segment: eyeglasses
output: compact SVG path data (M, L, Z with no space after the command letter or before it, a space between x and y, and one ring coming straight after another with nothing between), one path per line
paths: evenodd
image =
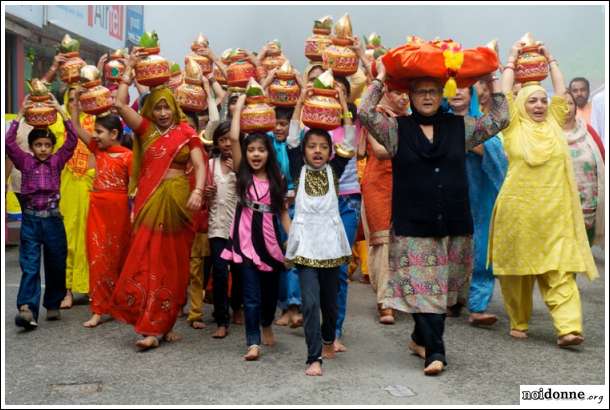
M412 91L413 95L420 98L424 97L428 95L434 98L438 98L441 94L441 90L436 88L432 88L434 89L419 89Z

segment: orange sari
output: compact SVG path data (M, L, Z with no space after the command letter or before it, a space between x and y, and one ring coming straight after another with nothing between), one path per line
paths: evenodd
M151 94L148 98L152 107L163 97L177 114L177 125L161 136L153 124L147 120L146 105L143 109L144 119L136 133L138 140L134 150L134 172L137 182L137 192L134 204L134 221L131 245L112 298L113 304L111 312L116 319L134 325L136 333L147 336L162 336L171 330L186 299L186 291L189 280L189 258L195 231L191 213L186 207L190 191L188 179L185 175L164 179L166 173L172 163L184 165L188 162L190 149L201 148L201 143L194 130L184 122L179 122L182 113L174 104L173 96Z
M379 160L375 155L369 143L367 143L367 163L361 183L361 189L369 232L370 232L369 243L372 246L384 243L389 243L389 233L391 216L392 182L392 164L391 160Z
M87 221L87 234L86 241L89 266L89 276L91 307L92 313L102 315L110 312L110 304L115 285L118 279L128 250L131 226L129 218L128 191L129 176L131 171L132 155L130 150L121 146L113 146L103 151L99 149L96 142L92 141L88 147L95 156L97 172L93 184L93 189L90 193L89 211Z

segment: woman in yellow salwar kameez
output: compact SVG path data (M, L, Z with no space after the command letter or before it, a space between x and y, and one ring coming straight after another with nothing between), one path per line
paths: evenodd
M510 124L503 132L504 146L509 162L508 171L495 205L490 231L489 262L493 262L494 274L499 278L505 305L511 324L511 337L526 338L532 310L532 294L534 283L538 282L542 296L551 314L560 347L579 344L584 341L582 325L582 311L575 273L584 273L590 279L596 278L598 273L589 247L575 179L567 144L562 129L568 110L565 96L565 83L556 61L543 46L540 51L547 57L555 95L549 100L546 92L538 83L524 85L514 99L512 92L514 77L514 66L521 44L517 43L512 49L503 77L502 88L509 102Z
M67 293L61 304L61 308L66 309L72 307L73 293L89 293L89 270L86 249L86 225L89 202L89 195L95 174L95 163L94 158L83 142L79 140L77 147L72 157L61 173L60 200L59 208L63 216L68 245L68 254L66 264L66 285ZM55 149L59 149L63 144L65 137L63 121L59 120L49 128L59 137ZM64 94L64 110L69 113L69 105L78 103L75 99L75 88L71 85ZM81 112L80 119L81 124L88 132L93 132L96 117Z

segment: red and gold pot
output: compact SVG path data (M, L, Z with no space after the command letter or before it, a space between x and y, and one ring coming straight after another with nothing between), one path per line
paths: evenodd
M278 68L282 66L286 60L282 53L280 46L274 42L270 42L269 48L265 57L262 61L262 66L268 71Z
M268 89L269 99L270 103L276 106L283 106L290 107L295 106L300 96L301 90L291 65L287 60L276 73L275 78Z
M24 116L26 123L36 128L46 128L53 124L57 121L57 111L52 107L46 105L45 103L50 100L49 94L37 96L31 95L30 100L34 105L25 111Z
M98 115L108 111L113 107L113 99L109 89L101 85L100 79L92 81L82 84L86 91L80 95L79 101L83 112L93 115Z
M247 86L250 78L257 78L257 69L251 62L247 61L246 55L240 52L232 58L232 62L227 69L227 83L229 87L244 88Z
M192 53L191 53L185 57L185 66L188 62L189 58L196 62L200 67L203 75L207 75L213 71L213 63L211 59L206 56L197 53L208 49L209 45L208 39L200 33L197 38L192 44L191 49Z
M207 108L207 98L206 93L202 86L201 79L201 69L197 62L193 59L187 57L184 73L184 83L177 88L175 92L176 100L183 110L191 112L201 112Z
M153 48L146 48L142 49L149 55L138 62L135 67L136 79L140 84L151 87L154 87L168 82L170 78L170 67L168 61L159 55L158 54L160 50L158 46Z
M540 45L532 45L521 49L518 57L515 63L515 81L519 83L536 82L544 80L549 75L549 70L547 58L539 52Z
M332 44L330 37L331 30L323 28L313 28L313 35L306 39L305 44L305 56L311 61L323 61L323 56L322 54L326 47Z
M356 53L348 47L354 43L351 39L337 38L332 38L332 45L326 47L322 54L323 58L323 65L324 69L331 69L334 76L350 76L357 72L359 64L359 59Z
M246 133L261 132L265 132L274 131L276 123L275 111L273 107L267 103L267 98L261 95L246 98L246 104L241 114L240 121L240 125L241 131Z
M86 65L85 61L80 58L80 54L78 51L74 51L62 54L68 59L59 68L60 72L60 76L61 80L67 84L72 84L79 81L80 77L80 69Z
M301 120L308 128L319 128L329 131L341 126L342 107L338 100L337 90L329 89L313 88L313 95L305 100L302 111Z
M122 75L125 71L125 66L121 60L125 56L118 50L110 56L110 60L104 65L104 79L109 82L115 83L119 83Z

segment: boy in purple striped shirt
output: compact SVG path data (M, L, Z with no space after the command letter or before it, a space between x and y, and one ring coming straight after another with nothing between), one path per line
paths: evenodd
M66 142L54 155L52 151L57 139L49 128L35 128L28 134L28 143L33 155L21 149L16 142L17 131L23 114L31 105L27 96L17 118L11 124L6 136L6 153L22 175L21 189L22 199L22 219L20 235L20 263L22 274L17 300L18 313L15 319L16 325L31 331L37 327L41 290L40 268L41 256L41 244L44 256L45 288L43 305L47 310L47 320L56 320L60 319L59 306L66 292L65 279L67 244L63 220L58 208L60 185L60 174L65 164L72 156L77 144L77 135L68 116L62 111L54 96L48 104L57 110L58 114L62 117L67 134Z

